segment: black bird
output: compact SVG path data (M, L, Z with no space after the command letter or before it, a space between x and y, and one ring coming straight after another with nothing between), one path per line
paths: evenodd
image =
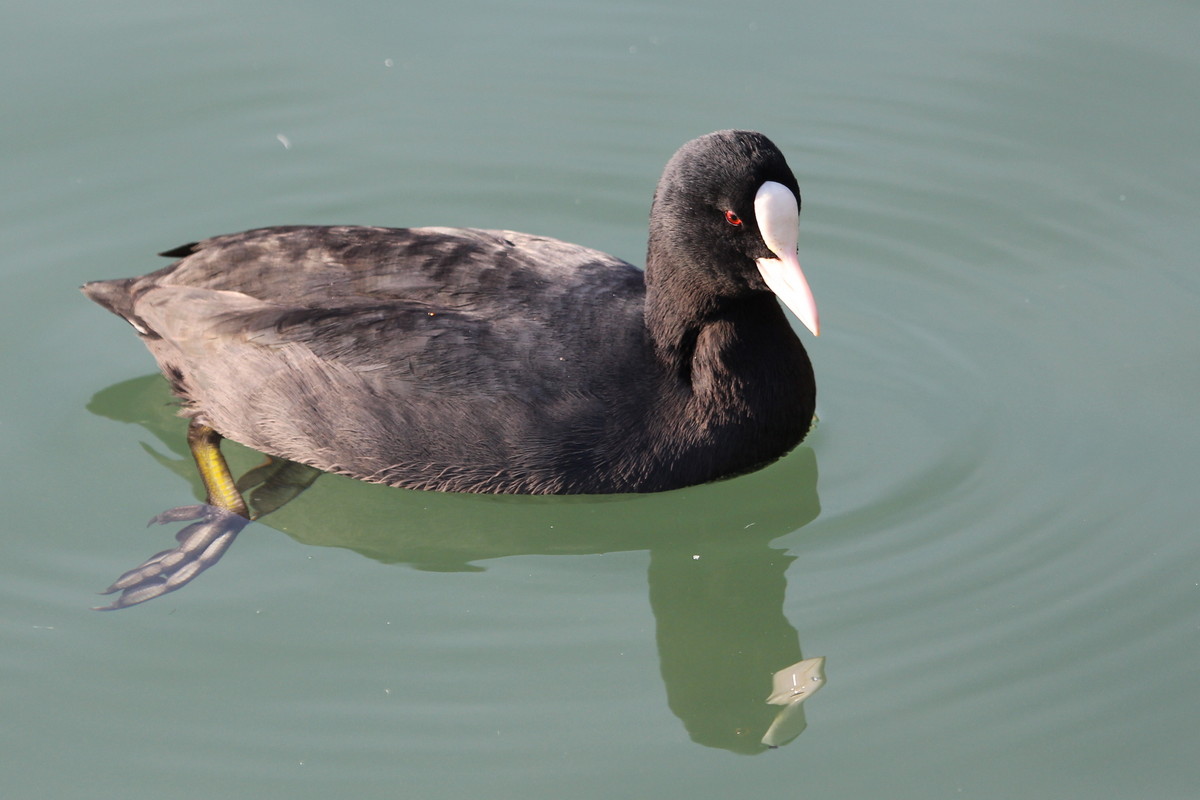
M574 244L518 232L452 228L271 227L211 238L164 252L176 262L145 277L87 283L85 295L132 323L183 401L190 441L213 505L247 516L218 448L223 436L267 454L372 482L417 489L528 494L649 492L683 487L756 468L785 454L805 437L814 415L815 383L809 358L776 300L783 302L816 335L817 309L795 253L800 199L797 182L778 147L756 131L719 131L686 143L668 162L653 199L645 273L612 256Z

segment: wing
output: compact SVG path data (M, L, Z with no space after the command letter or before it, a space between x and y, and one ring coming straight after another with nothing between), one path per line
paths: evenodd
M399 229L349 226L297 226L260 229L216 237L166 252L184 256L177 263L137 281L134 294L153 286L187 286L239 292L272 304L319 306L400 302L425 305L439 309L515 313L545 317L587 301L588 291L641 291L642 273L626 262L599 251L554 239L515 232L452 228Z
M370 480L409 487L475 491L571 491L564 476L587 474L592 463L629 438L614 407L640 408L627 376L611 373L653 363L644 334L642 272L625 262L588 248L516 232L439 228L286 227L257 230L209 239L167 252L180 260L143 278L88 284L87 294L132 322L187 405L187 410L228 437L270 454ZM625 386L625 396L612 396L616 386Z

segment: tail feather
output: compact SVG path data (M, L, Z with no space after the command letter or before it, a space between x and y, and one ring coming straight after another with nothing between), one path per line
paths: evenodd
M116 279L110 280L88 282L81 287L82 292L90 299L117 315L126 316L132 313L132 304L131 287L135 279Z
M138 280L135 278L88 282L80 290L90 299L115 314L123 318L137 330L140 334L150 336L154 335L134 311L134 298L131 287Z

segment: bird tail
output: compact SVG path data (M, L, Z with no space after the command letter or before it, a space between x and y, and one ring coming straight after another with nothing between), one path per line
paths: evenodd
M134 301L133 284L139 279L133 278L88 282L81 287L81 291L90 299L128 322L142 335L152 335L150 330L134 311Z
M81 291L90 299L113 313L126 318L133 313L133 300L130 288L136 279L118 279L88 282L81 287Z

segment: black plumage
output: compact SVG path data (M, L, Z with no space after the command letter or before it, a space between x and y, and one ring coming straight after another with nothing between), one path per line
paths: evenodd
M763 202L800 204L797 183L779 150L760 133L723 130L688 143L671 159L659 184L652 209L646 272L596 250L518 232L447 228L273 227L211 238L164 252L178 261L142 278L87 283L84 293L134 325L185 403L185 414L236 441L266 453L365 480L403 487L467 492L594 493L659 491L707 481L774 461L802 440L812 420L816 391L810 360L766 282L764 262L794 261L794 212L790 256L785 257L762 216Z

